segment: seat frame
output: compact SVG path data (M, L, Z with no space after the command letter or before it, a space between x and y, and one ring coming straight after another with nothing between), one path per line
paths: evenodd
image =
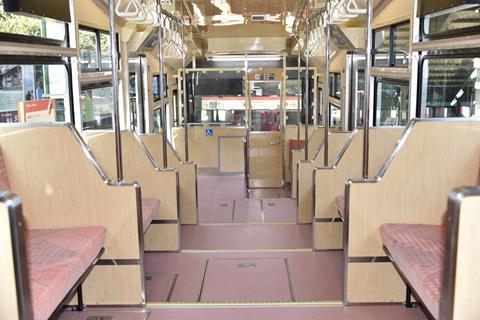
M82 285L89 275L103 254L106 249L102 248L94 260L87 269L77 281L57 307L49 318L51 320L58 319L64 310L66 305L71 301L75 294L77 294L77 305L72 306L70 310L80 312L85 309L85 305L83 301Z
M415 308L420 307L424 313L427 317L429 319L435 320L432 314L428 309L422 302L420 297L408 279L404 274L393 258L386 246L384 244L383 249L387 256L399 275L406 286L406 291L405 304L404 302L406 308ZM421 303L412 302L412 295L417 301Z

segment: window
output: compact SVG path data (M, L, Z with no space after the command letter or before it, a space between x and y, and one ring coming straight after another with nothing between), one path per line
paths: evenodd
M297 125L297 110L300 97L300 123L303 124L305 123L304 103L305 84L305 71L302 71L300 74L301 83L299 92L298 79L298 70L287 70L286 91L285 112L286 126ZM313 70L309 72L310 79L309 80L309 86L312 92L309 96L310 103L309 114L310 115L309 124L313 124L314 115L313 110L314 93L313 89L314 85Z
M473 56L425 57L422 68L421 116L426 118L471 117L480 118L480 55Z
M112 70L111 44L109 32L84 27L80 27L79 31L80 59L81 69L84 71L99 71Z
M339 99L341 98L341 74L339 73L331 73L330 76L330 97L336 98Z
M210 72L192 72L187 74L187 82L189 117L190 123L223 123L227 125L245 125L245 119L244 72L228 71L221 72L217 71Z
M385 67L390 65L389 59L390 59L391 38L390 33L390 27L382 29L374 30L374 66Z
M13 64L11 65L0 65L0 122L62 122L70 120L70 103L69 78L66 66L62 64L51 64L17 65Z
M409 54L410 48L409 46L410 42L410 23L405 23L394 25L384 28L378 29L373 31L374 43L374 54L373 65L377 67L408 67Z
M99 86L87 88L82 88L80 99L81 100L81 104L83 127L84 130L92 130L113 129L113 89L111 84L105 84Z
M4 13L3 0L0 0L0 33L2 38L11 38L16 36L16 38L22 37L30 39L34 38L39 39L39 42L45 42L48 44L65 44L66 40L66 24L63 22L51 19L47 19L42 17L30 15L23 15L12 13Z
M374 126L405 126L409 120L409 102L408 98L409 94L409 87L408 83L399 82L384 80L377 80L376 83L375 111L374 112L375 119Z
M339 106L332 104L330 104L330 124L329 124L331 128L340 128L341 126L341 109Z
M160 100L160 76L158 75L154 75L153 78L153 94L154 102L156 102ZM168 87L167 76L165 73L164 78L164 97L167 97L168 93Z
M464 5L435 13L430 15L426 15L423 19L423 34L425 38L438 37L444 35L464 33L474 30L478 30L480 27L480 5L476 4L472 4L468 5Z

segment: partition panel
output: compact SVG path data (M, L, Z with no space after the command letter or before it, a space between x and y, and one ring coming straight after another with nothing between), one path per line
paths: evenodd
M131 266L131 270L127 271L130 283L121 282L125 274L119 275L119 265L108 265L109 272L124 292L129 291L129 296L118 300L118 290L109 287L105 279L101 277L87 286L84 290L85 299L95 296L100 297L94 300L99 304L127 304L138 305L143 303L144 278L140 275L143 271L143 238L140 206L139 202L140 190L138 185L125 182L120 184L110 181L105 173L95 161L81 137L71 124L31 125L16 124L0 126L0 143L11 187L22 199L23 211L26 227L30 229L63 228L93 226L104 226L107 230L105 250L101 260L114 261ZM93 272L97 272L99 266L95 266Z
M152 198L160 201L160 208L156 214L151 226L146 230L146 239L150 239L149 233L166 232L168 228L166 223L174 223L178 226L176 234L168 233L172 238L163 242L149 243L149 251L171 251L171 243L179 243L178 203L178 175L176 171L172 170L159 170L151 160L151 156L139 141L135 137L134 132L122 132L122 150L124 170L124 177L129 180L136 181L141 185L141 190L142 198ZM92 132L84 132L88 144L98 161L109 174L115 170L114 154L112 151L115 145L115 137L113 132Z
M402 301L404 297L400 295L388 281L371 282L369 289L361 285L369 274L375 272L376 264L383 260L373 257L384 257L379 229L383 223L400 223L443 224L447 207L445 199L449 192L457 186L478 184L480 161L480 122L471 120L464 121L457 119L448 121L412 120L385 166L381 170L376 180L351 180L346 187L345 248L347 285L345 298L347 303L355 303L370 291L383 292L382 296L377 296L378 302ZM368 261L362 274L355 273L353 267L359 260ZM388 272L385 277L389 277Z
M308 162L301 161L297 164L298 178L298 190L297 192L298 196L297 203L299 222L308 223L312 223L314 215L314 172L316 167L322 166L324 159L324 150L322 144L321 148L314 159ZM336 132L330 133L329 140L329 164L333 166L341 151L351 135L349 132Z
M176 152L170 144L168 144L168 164L170 168L174 168L178 173L179 181L179 203L180 207L179 212L180 220L181 224L193 225L198 224L197 174L197 165L193 162L186 163L182 161ZM142 141L157 163L159 163L163 158L163 141L161 135L156 134L150 135L144 134L139 136Z

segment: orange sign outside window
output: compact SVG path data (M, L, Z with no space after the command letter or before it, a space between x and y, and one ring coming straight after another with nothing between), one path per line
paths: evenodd
M48 100L44 100L28 101L18 102L17 109L18 107L18 122L56 122L55 104L55 100L49 99Z

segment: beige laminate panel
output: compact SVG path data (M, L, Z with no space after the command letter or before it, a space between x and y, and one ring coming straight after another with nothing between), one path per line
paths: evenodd
M179 228L178 224L151 224L147 230L145 234L145 251L177 251L180 249L179 234Z
M84 303L88 305L94 305L98 304L105 305L137 305L142 304L142 281L143 275L140 265L116 265L114 266L95 266L94 268L82 286L84 297Z
M242 135L236 138L232 137L224 138L220 137L219 140L220 160L219 167L219 171L221 174L236 173L243 173L245 170L245 162L244 139Z
M336 216L335 198L344 194L345 190L345 183L350 179L357 179L362 177L363 153L363 130L360 130L352 136L352 139L341 160L335 168L320 168L316 170L315 177L315 212L316 218L326 218ZM386 162L402 134L404 130L403 128L371 128L370 134L369 176L373 177L377 176L381 168Z
M364 256L379 256L384 255L379 229L383 223L409 223L442 224L446 210L448 193L453 189L465 185L474 185L478 183L480 163L480 122L470 121L450 121L442 122L424 121L416 123L404 143L398 150L396 156L381 180L376 183L352 183L350 190L349 223L349 256L353 257Z
M75 137L76 131L71 125L59 126L28 126L0 126L0 145L5 161L12 190L22 198L23 215L25 219L27 228L33 229L96 226L104 226L107 231L104 259L140 259L139 230L139 220L137 202L137 187L130 185L116 186L105 183L93 164L87 157L79 141Z
M295 160L294 162L292 158L292 164L290 164L290 156L289 152L290 152L289 148L288 148L290 140L297 140L298 136L297 126L286 126L285 129L285 154L286 182L291 182L293 187L294 178L293 180L293 170L296 170ZM320 127L316 128L310 125L309 130L309 134L310 136L316 132L324 131L324 129ZM304 140L305 134L305 128L301 126L300 131L300 140ZM304 161L304 156L300 159Z
M282 187L282 167L283 163L282 156L282 142L283 140L281 132L257 132L253 133L250 133L249 144L249 185L254 188L257 187L268 187L273 188L278 187Z
M460 215L459 234L457 245L457 255L455 284L454 309L453 320L476 319L480 319L480 305L478 302L478 294L480 286L480 275L478 271L480 264L480 256L478 253L478 244L480 241L480 196L468 197L462 200Z
M178 220L178 214L177 172L171 171L164 171L158 172L153 165L132 132L122 132L122 151L123 159L124 179L140 183L142 198L151 198L160 200L160 207L154 219L157 220ZM113 132L93 132L85 132L86 140L98 161L110 176L114 176L116 171L115 144L115 136Z
M195 163L185 163L178 159L177 158L170 144L169 143L167 157L168 155L168 166L175 169L178 173L179 179L179 195L180 209L179 213L181 223L189 225L198 223L197 190L197 168ZM139 135L146 147L158 164L163 163L163 141L161 135Z
M298 170L298 181L297 185L298 191L298 212L299 220L310 219L310 223L314 215L314 174L315 168L323 166L324 160L324 146L318 154L317 157L310 162L299 162L297 170ZM351 133L339 132L341 133L330 133L329 138L329 165L333 165L336 159L339 155L345 144L351 135ZM334 213L330 217L336 216Z
M315 222L314 227L314 250L328 250L343 249L343 222Z
M291 175L292 179L291 183L292 189L291 196L292 200L297 198L298 173L298 163L305 160L305 151L303 150L292 150L292 157L291 155L292 162Z
M9 215L7 206L3 203L0 203L0 271L1 269L0 280L1 284L0 289L0 319L10 319L14 320L19 319L19 315L17 295L17 290L15 278L14 260L13 255Z
M241 127L217 127L204 126L200 127L189 127L188 136L189 134L189 160L195 162L201 168L218 168L218 137L223 136L243 136L245 132L245 128ZM180 146L184 145L184 131L178 131L175 138L175 145L179 147L175 148L182 154L183 150ZM213 136L207 137L205 133L206 129L213 129Z
M348 263L347 286L347 303L363 303L386 302L402 302L405 298L405 285L391 263L352 263Z

